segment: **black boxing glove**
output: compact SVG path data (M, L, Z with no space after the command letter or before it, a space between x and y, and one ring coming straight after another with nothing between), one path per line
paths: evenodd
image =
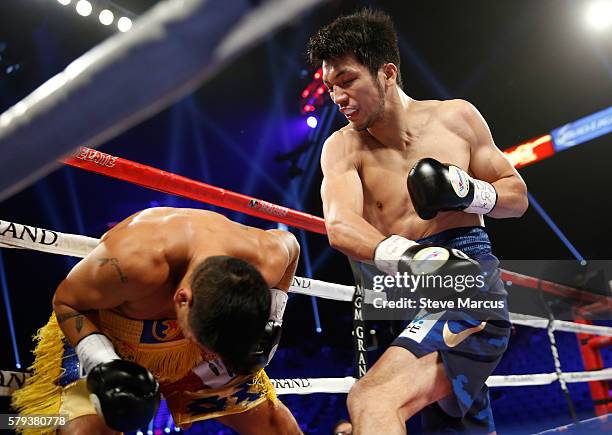
M117 359L95 366L87 376L87 388L90 394L90 399L98 415L102 417L106 425L113 430L124 432L135 430L147 426L156 413L160 402L160 388L158 382L148 370L138 364L125 360Z
M478 262L472 259L460 250L427 244L419 244L413 241L397 235L392 235L379 243L374 254L374 262L377 268L390 275L405 274L431 276L422 280L420 286L417 290L421 295L431 300L456 300L460 297L470 297L478 291L482 273ZM462 277L460 286L455 285L458 281L458 277ZM470 285L466 285L466 277Z
M135 363L122 360L116 353L111 341L104 335L100 333L93 333L81 339L75 347L82 369L87 375L87 387L90 393L90 399L96 411L110 428L119 431L126 431L133 430L146 426L154 416L160 401L159 385L150 372L143 367Z
M275 353L281 338L283 317L288 298L287 292L274 288L270 289L271 295L271 302L270 317L265 327L261 338L256 346L249 354L240 371L251 373L256 372L265 367L271 360Z
M415 209L420 218L426 220L433 219L439 211L460 210L468 213L487 214L496 206L497 194L495 189L490 183L473 178L464 171L456 166L443 164L432 158L426 158L418 161L409 173L407 183L411 199Z

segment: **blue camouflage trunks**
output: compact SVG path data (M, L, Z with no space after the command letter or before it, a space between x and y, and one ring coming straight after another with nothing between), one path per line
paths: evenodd
M419 358L436 351L440 354L447 376L451 382L454 394L425 408L421 412L423 431L427 433L445 432L489 433L495 430L488 389L485 382L498 364L507 346L510 330L505 289L498 268L499 262L491 251L491 243L483 227L468 227L448 230L423 239L418 242L458 249L479 262L483 271L487 277L486 284L471 300L497 300L496 308L457 309L431 313L421 309L391 345L405 348Z

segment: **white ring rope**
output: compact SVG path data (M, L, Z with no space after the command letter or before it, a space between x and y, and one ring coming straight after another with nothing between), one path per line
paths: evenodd
M304 378L282 379L270 379L278 395L293 394L303 395L317 393L348 393L350 389L357 379L352 377L342 378ZM485 383L490 387L510 387L529 386L548 385L558 380L557 373L543 373L541 374L507 375L494 375L489 377ZM17 372L0 370L0 396L9 396L16 389L22 387L29 374L24 372ZM596 371L580 372L568 372L561 375L565 382L570 383L600 381L612 380L612 368L608 368Z
M28 249L83 258L99 243L99 239L75 234L63 233L31 226L0 220L0 247ZM313 296L340 301L352 301L355 287L301 277L295 277L289 291L293 293ZM554 330L566 332L590 334L604 336L612 336L612 327L582 324L554 319L553 324ZM546 329L549 321L548 319L522 314L510 313L510 320L515 324L537 328Z

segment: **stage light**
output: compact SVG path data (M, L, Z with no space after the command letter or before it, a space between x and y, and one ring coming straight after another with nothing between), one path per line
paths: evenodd
M105 9L100 12L99 16L99 20L102 24L107 26L111 24L114 20L114 16L113 12L107 9Z
M164 427L164 432L166 433L170 433L171 431L172 430L168 427L166 427L165 429Z
M117 23L118 29L122 32L127 32L132 26L132 21L127 17L120 17Z
M608 0L598 0L600 1L595 1L590 4L587 9L586 14L587 21L591 27L597 30L603 30L612 26L612 1Z
M93 9L92 5L89 1L85 0L79 0L76 4L76 10L78 14L85 17L90 15Z
M71 2L71 0L57 0L59 4L66 6L70 4Z
M313 116L309 116L306 121L308 126L313 129L317 127L318 122L317 118Z

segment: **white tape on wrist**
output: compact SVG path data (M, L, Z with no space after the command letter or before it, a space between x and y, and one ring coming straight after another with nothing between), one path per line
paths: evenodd
M407 249L418 244L418 243L398 235L392 235L379 243L374 254L374 263L378 269L390 275L395 275L398 271L398 261Z
M488 182L472 178L474 189L474 197L470 206L463 210L464 212L484 215L490 212L495 207L497 200L497 194L495 188Z
M75 349L82 368L87 375L93 368L99 364L111 361L120 358L115 351L111 341L103 334L94 333L87 336L79 341Z
M272 320L282 326L282 322L285 309L288 300L288 296L287 292L274 288L270 289L271 299L270 320Z

